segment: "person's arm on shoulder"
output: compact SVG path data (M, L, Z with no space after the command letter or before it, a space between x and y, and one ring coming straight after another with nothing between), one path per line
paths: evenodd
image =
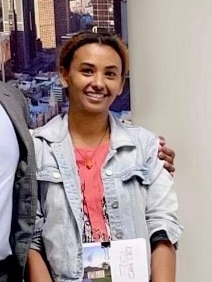
M159 159L160 159L164 161L164 168L166 168L169 173L173 176L175 169L174 162L175 156L175 152L171 149L166 146L166 142L164 137L160 136L159 135L159 140L158 155Z

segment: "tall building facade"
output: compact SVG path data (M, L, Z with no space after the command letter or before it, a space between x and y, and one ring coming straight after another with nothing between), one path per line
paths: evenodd
M92 1L93 0L69 0L70 10L73 12L84 14L88 13L93 14Z
M2 3L0 0L0 32L3 32L3 16L2 18L3 14L2 7Z
M105 30L109 32L114 32L114 1L116 0L92 0L93 10L93 25L100 29Z
M10 41L10 37L9 33L1 32L0 33L0 76L2 80L2 81L6 81L6 79L12 75L11 70L11 66L10 62L11 58Z
M61 44L62 40L60 39L69 32L70 10L69 4L69 0L34 0L35 4L35 13L37 32L38 39L41 41L41 45L43 49L54 49Z
M93 11L92 0L69 0L70 9L71 13L70 22L70 33L74 33L80 31L78 30L82 30L91 29L93 25Z
M10 32L11 40L11 56L13 63L15 71L21 71L28 68L32 60L36 55L36 34L34 14L34 0L1 0L2 7L3 13L3 30L6 32Z
M115 0L113 1L114 19L114 25L115 33L120 36L125 43L128 44L128 38L127 15L127 0Z

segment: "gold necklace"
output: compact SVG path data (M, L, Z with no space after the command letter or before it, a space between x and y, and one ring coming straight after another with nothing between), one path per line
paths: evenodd
M107 124L107 126L97 145L92 155L89 157L86 155L85 157L76 146L74 146L76 151L81 155L84 161L84 164L86 168L90 170L93 166L93 158L99 147L103 140L103 139L105 136L109 126Z

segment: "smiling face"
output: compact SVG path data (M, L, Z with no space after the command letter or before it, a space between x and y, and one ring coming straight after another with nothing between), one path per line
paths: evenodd
M62 67L60 71L64 86L68 86L69 94L69 98L71 105L71 109L72 109L89 113L104 113L108 111L110 106L117 96L121 94L123 87L122 62L118 53L111 47L107 45L95 43L90 43L82 46L76 50L68 70Z

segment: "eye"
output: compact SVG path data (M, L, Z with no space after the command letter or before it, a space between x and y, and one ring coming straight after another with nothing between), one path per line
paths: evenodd
M93 74L93 70L90 68L83 68L82 70L81 68L81 73L82 73L87 76L92 75Z
M116 77L117 75L115 72L111 71L107 71L106 74L107 77L112 79Z

